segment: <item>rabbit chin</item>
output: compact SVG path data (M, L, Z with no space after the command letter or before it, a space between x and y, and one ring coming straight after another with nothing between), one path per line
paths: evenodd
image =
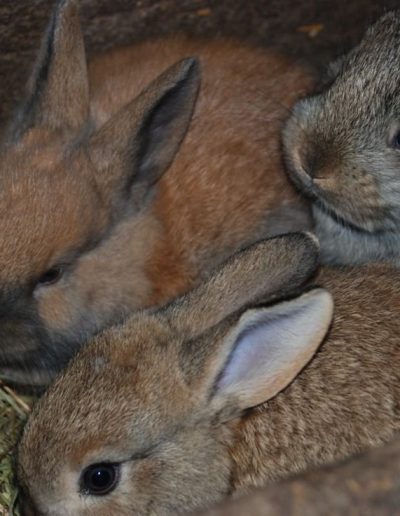
M318 201L313 203L312 207L314 222L314 230L320 242L320 256L322 264L337 265L357 265L372 262L384 262L400 266L400 233L392 230L366 230L355 225L338 215L336 211L324 203Z
M347 199L343 196L341 199L339 195L334 196L319 189L315 189L314 196L314 203L320 211L324 212L338 223L355 231L364 232L371 234L385 231L389 229L394 230L392 222L387 220L381 210L372 208L368 209L363 206L361 210L352 199Z
M397 230L397 223L387 216L387 210L376 202L376 196L373 196L372 202L367 202L366 198L361 206L357 205L357 201L337 190L337 186L331 178L325 179L317 178L313 178L300 167L289 166L287 170L290 178L300 192L311 201L312 205L333 219L339 224L357 231L372 233L390 230L390 231Z
M300 175L297 171L291 176L297 186L311 201L315 205L322 211L344 226L349 226L354 230L371 233L397 230L398 224L391 216L390 210L386 207L377 193L366 192L361 202L358 201L357 196L362 194L363 190L357 188L349 195L347 189L341 190L332 178L307 178Z

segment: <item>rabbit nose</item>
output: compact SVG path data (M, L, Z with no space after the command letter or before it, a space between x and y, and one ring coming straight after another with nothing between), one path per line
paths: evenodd
M334 167L334 157L330 151L328 150L326 145L313 144L307 151L304 156L303 163L303 167L312 182L322 180L329 179L332 175Z

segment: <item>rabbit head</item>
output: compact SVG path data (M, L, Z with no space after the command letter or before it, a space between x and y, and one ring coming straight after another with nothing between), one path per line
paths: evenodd
M82 350L36 406L26 427L19 448L18 470L26 514L60 515L174 514L194 509L219 500L230 491L230 469L229 446L232 439L230 424L247 410L274 396L290 382L311 358L328 328L332 314L332 299L324 290L316 289L297 298L270 306L260 305L294 292L315 269L317 252L313 238L300 234L291 234L255 244L233 257L196 289L162 309L142 312L131 317L124 325L107 330Z
M330 66L322 83L321 91L297 102L284 130L284 146L289 172L294 182L314 200L315 218L320 219L326 216L339 223L342 231L348 228L374 235L387 233L392 240L400 225L400 183L399 178L400 156L400 99L398 95L398 57L400 45L400 12L389 12L368 30L359 45Z
M27 380L31 383L42 383L64 364L85 338L126 312L143 305L150 288L143 272L146 255L140 242L151 242L157 234L157 221L146 212L154 185L171 163L189 124L199 85L199 67L196 59L188 58L171 67L143 91L141 95L123 108L100 128L94 128L90 117L88 77L76 0L59 1L47 30L28 88L26 100L11 124L0 157L0 217L2 224L0 251L0 341L0 373L14 381ZM127 222L130 226L129 238L138 241L137 255L129 248L129 255L121 246Z

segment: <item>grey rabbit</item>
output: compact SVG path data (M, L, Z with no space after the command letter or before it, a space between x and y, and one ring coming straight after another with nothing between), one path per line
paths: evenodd
M330 65L318 92L297 102L284 130L284 149L289 174L296 185L311 199L316 233L320 241L322 261L329 264L359 264L376 261L388 262L398 266L400 262L400 97L399 93L400 73L399 57L400 53L400 11L386 13L368 30L359 45Z
M316 270L318 253L316 243L310 236L291 234L260 242L237 254L192 291L161 309L144 311L129 318L123 325L108 330L89 342L37 404L24 431L18 452L18 478L23 491L24 515L90 516L129 515L172 515L206 507L230 495L236 495L318 465L332 463L389 440L400 428L400 317L400 272L388 266L378 265L355 269L322 269L313 286L299 296L304 282Z

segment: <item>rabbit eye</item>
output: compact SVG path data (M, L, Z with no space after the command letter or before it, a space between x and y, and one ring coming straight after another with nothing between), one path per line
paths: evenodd
M119 476L119 467L117 464L105 463L98 463L100 464L89 465L84 471L81 478L81 490L83 493L88 495L103 496L114 490L118 482Z
M63 270L61 266L56 266L49 269L40 277L38 281L38 285L42 286L46 286L54 284L60 280L63 274Z

